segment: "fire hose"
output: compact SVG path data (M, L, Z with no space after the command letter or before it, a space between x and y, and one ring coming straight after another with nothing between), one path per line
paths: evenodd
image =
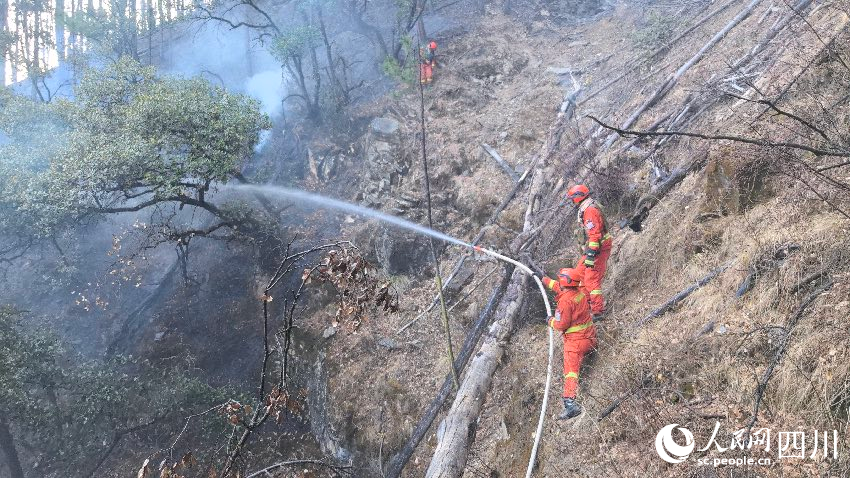
M554 334L552 328L548 326L548 336L549 340L547 373L545 385L543 401L534 438L534 441L525 477L531 478L542 434L546 411L548 406L549 392L552 376L552 368L554 349ZM553 315L546 290L541 281L540 277L530 268L524 264L509 257L500 254L480 246L472 246L473 250L490 256L502 261L510 263L514 265L522 270L533 278L538 286L546 308L547 318Z

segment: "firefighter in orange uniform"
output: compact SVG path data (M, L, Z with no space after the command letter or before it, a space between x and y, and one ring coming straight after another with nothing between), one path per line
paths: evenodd
M429 42L426 53L426 59L428 59L433 70L436 68L436 56L437 44L433 40Z
M593 322L587 297L581 289L582 272L576 269L563 268L558 271L558 281L544 276L542 281L544 285L555 292L556 306L555 316L549 319L549 325L555 330L563 333L564 375L564 393L563 397L564 411L559 415L558 419L568 419L580 415L583 409L576 401L576 397L581 363L585 355L594 349L597 344L596 329Z
M579 206L578 213L578 220L584 233L583 254L575 267L582 275L582 282L588 293L591 312L595 318L601 317L605 311L605 304L602 292L602 284L611 252L613 240L608 228L600 205L590 197L590 192L587 186L581 184L572 187L568 190L567 197L575 204Z
M437 46L436 42L432 40L429 43L426 48L420 48L420 80L422 84L427 84L432 82L433 71L436 66L436 52Z

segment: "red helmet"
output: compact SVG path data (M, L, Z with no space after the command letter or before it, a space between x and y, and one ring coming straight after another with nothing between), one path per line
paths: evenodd
M590 190L586 185L582 184L578 184L570 188L567 193L567 198L572 200L574 204L578 204L590 195Z
M558 275L559 283L562 287L578 287L582 279L582 273L576 269L572 268L563 268L558 271Z
M429 44L428 46L431 50L435 50L437 49L437 45L435 41L432 40Z

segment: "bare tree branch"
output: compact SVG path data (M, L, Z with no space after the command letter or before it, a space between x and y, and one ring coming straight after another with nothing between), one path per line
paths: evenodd
M611 130L623 137L656 136L678 136L693 137L708 140L727 140L766 147L795 149L809 152L819 156L842 157L850 157L850 151L832 150L821 149L801 144L790 142L775 142L761 139L730 135L712 135L697 133L678 131L673 131L651 132L623 129L606 124L592 115L588 115L589 118L604 128Z
M779 115L788 117L795 121L796 121L819 134L823 139L829 142L833 140L822 130L808 121L794 114L781 109L772 101L765 99L756 100L748 98L729 92L725 92L726 95L743 101L764 105L768 107Z

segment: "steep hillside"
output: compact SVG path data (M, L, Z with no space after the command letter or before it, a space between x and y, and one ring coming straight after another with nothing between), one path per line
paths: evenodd
M847 149L847 5L798 5L799 15L783 5L754 2L694 2L690 4L649 4L643 15L634 15L634 5L620 5L603 15L566 27L542 16L520 28L514 17L492 12L466 35L446 38L434 86L425 90L429 146L439 198L434 208L438 227L469 240L510 189L510 179L478 145L488 143L521 172L538 152L565 94L573 88L570 72L582 87L576 115L560 138L560 148L546 160L550 190L535 207L536 217L549 218L569 183L585 181L597 192L616 226L614 251L604 287L610 310L600 325L600 349L588 360L580 394L586 413L569 423L552 420L559 410L560 343L556 348L555 381L538 464L540 476L757 476L840 475L849 469L845 458L797 460L776 458L778 433L788 431L837 430L840 448L846 445L847 419L847 257L846 174L839 168L828 178L814 169L841 162L839 157L731 140L666 136L619 140L586 116L591 115L608 124L620 124L649 99L656 99L627 129L689 132L800 144L827 150ZM347 434L368 449L395 450L407 436L445 377L444 339L435 310L397 336L396 331L429 305L434 287L427 279L401 283L403 314L369 325L374 338L397 345L389 350L365 339L336 339L330 358L344 364L331 378L336 416L349 424ZM464 476L524 476L546 375L546 329L539 297L532 290L487 396L481 417L477 420ZM701 449L719 422L718 440L727 449L734 431L751 426L773 430L772 452L698 451L685 464L667 465L654 450L655 434L672 422L690 429ZM485 261L467 261L457 295L470 297L453 310L453 336L458 344L487 301L502 268ZM533 258L551 272L575 262L574 212L563 206L546 223L531 249ZM526 199L524 188L484 237L484 243L505 250L521 228ZM406 476L422 476L437 441L436 423L406 469ZM728 467L697 464L697 458L736 458L742 455L773 459L772 466ZM655 318L647 315L713 271L707 284ZM673 87L657 95L670 74L691 63ZM363 362L364 355L379 357L384 364L379 375ZM400 115L415 132L415 108ZM422 173L412 159L413 178ZM750 287L735 297L745 279ZM640 223L640 233L625 226ZM401 104L416 103L408 94Z

